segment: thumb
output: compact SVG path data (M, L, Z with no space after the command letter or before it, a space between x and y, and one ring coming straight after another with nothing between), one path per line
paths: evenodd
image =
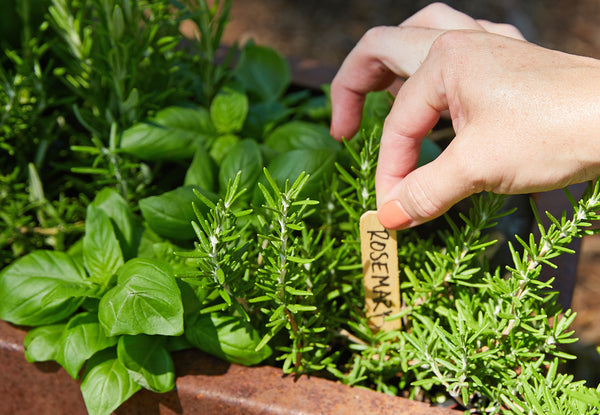
M381 224L388 229L401 229L415 226L440 216L450 209L455 203L480 190L475 188L465 177L464 171L452 155L451 151L445 151L435 160L423 166L412 171L390 188L382 198L382 202L377 214Z
M380 223L391 230L414 226L439 216L448 210L455 203L476 191L475 182L466 172L472 168L459 161L466 159L458 148L461 141L458 135L438 158L425 166L415 169L422 139L438 121L440 112L448 109L447 87L441 66L427 59L415 74L407 80L400 90L384 125L380 144L379 157L375 180Z

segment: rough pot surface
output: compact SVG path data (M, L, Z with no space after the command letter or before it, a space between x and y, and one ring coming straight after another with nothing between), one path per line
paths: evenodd
M354 388L324 379L303 377L295 381L293 377L285 377L279 369L265 366L250 368L228 363L195 350L174 353L177 377L176 390L163 394L158 394L143 390L137 393L117 410L117 414L208 414L231 415L304 414L308 415L339 414L417 415L421 414L450 415L461 413L453 410L432 407L426 404L358 388ZM79 384L54 362L32 364L25 361L22 343L26 331L0 320L0 400L0 414L40 415L61 414L75 415L87 413L79 389Z

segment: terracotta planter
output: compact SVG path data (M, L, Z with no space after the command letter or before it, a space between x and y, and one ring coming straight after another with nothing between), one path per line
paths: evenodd
M450 409L434 408L429 405L317 378L302 377L297 380L284 375L279 369L263 366L250 368L228 363L195 350L174 353L177 378L176 389L168 393L158 394L143 390L137 393L116 411L117 414L153 414L252 415L303 414L308 415L341 414L416 415L422 414L441 415L453 415L462 413ZM87 414L79 388L79 382L72 379L61 367L54 363L30 364L25 359L22 345L25 331L0 320L0 413L26 415Z

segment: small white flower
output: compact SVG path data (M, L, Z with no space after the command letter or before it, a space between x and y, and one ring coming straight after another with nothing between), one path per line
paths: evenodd
M367 188L365 187L362 188L361 196L363 200L367 200L369 197L369 192Z

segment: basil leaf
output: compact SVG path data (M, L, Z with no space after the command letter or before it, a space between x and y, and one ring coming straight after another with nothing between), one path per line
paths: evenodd
M244 127L244 131L247 136L261 138L267 133L276 125L292 114L292 111L286 107L280 101L266 101L255 104L251 106Z
M117 357L115 348L111 348L100 352L92 357L86 365L86 372L80 387L86 407L90 415L109 415L136 392L142 388L132 378L127 370L120 362Z
M120 244L124 260L130 259L137 256L137 251L143 228L137 222L128 204L116 190L109 188L103 188L96 196L92 204L99 208L107 214L111 221L117 238Z
M242 50L240 60L235 70L235 76L242 84L248 94L260 101L273 101L278 99L290 85L291 75L289 64L283 57L274 50L270 48L256 45L248 42Z
M185 337L186 336L180 335L182 336L172 336L166 337L167 341L165 347L169 352L174 352L191 349L193 347Z
M117 337L108 337L99 323L97 313L88 312L84 312L76 315L69 320L64 330L60 341L61 345L57 360L74 379L78 378L81 369L86 361L97 352L117 344Z
M218 133L238 133L242 128L248 112L248 99L246 95L231 88L225 88L216 95L211 103L209 111L213 123Z
M341 145L330 136L329 129L323 126L317 124L301 121L291 121L276 128L265 138L265 144L271 148L278 151L283 152L299 149L328 149L337 151L341 149Z
M121 268L118 276L117 285L107 292L100 301L98 314L100 322L109 335L128 334L149 334L180 335L183 331L183 307L180 291L173 275L172 268L166 263L156 260L137 258L129 261Z
M213 160L219 165L228 153L231 148L241 140L237 135L231 134L226 134L220 136L214 141L212 145L209 153Z
M77 264L83 269L85 269L83 257L83 238L80 238L72 244L65 252L71 259L71 260Z
M56 324L52 325L47 325L38 327L31 330L25 336L23 343L25 351L25 357L28 362L40 362L44 361L57 360L60 350L61 343L60 340L66 324Z
M130 376L140 385L145 388L155 392L162 393L172 390L175 386L175 378L174 365L169 351L165 348L166 338L161 336L157 336L138 335L136 336L120 336L117 349L119 362L129 371Z
M331 107L329 99L327 95L318 95L310 98L297 107L296 108L296 113L298 117L307 118L313 121L321 121L327 123L331 118Z
M109 217L104 211L92 204L90 204L87 209L85 229L85 234L83 240L83 257L85 266L89 273L92 279L102 285L106 285L124 262L119 242L114 231L112 223Z
M54 251L36 251L17 260L3 269L0 273L0 318L15 324L34 326L55 323L65 319L73 313L82 303L86 294L94 292L92 284L86 280L84 270L65 253Z
M209 209L199 202L193 190L195 189L213 201L219 200L217 196L195 186L184 186L162 194L163 195L147 197L139 201L139 205L143 216L151 229L159 235L165 237L178 240L186 240L193 239L195 235L191 222L197 219L193 208L192 203L196 203L199 210L204 213Z
M204 143L216 135L216 131L209 114L208 110L198 107L194 108L182 107L168 107L158 112L153 118L148 121L136 124L123 132L121 143L121 148L128 153L145 160L167 160L190 159L198 145Z
M203 287L196 286L189 283L189 279L177 278L176 280L180 290L184 309L184 319L194 316L200 312L202 308L202 302L210 292L210 290Z
M417 166L421 166L426 164L436 159L440 155L442 151L440 147L434 142L426 138L422 140L420 152L417 164Z
M215 190L215 174L216 168L215 164L204 147L199 147L194 154L192 161L186 173L184 185L195 185L206 190L211 192Z
M220 167L219 174L219 184L221 193L224 194L227 189L229 181L233 181L240 170L241 172L241 179L239 187L241 189L245 188L250 190L254 188L262 172L263 166L263 162L260 147L254 140L247 139L240 142L232 148L228 155L224 159Z
M367 94L365 103L363 107L363 114L359 131L371 131L375 128L380 128L391 109L393 100L388 91L375 91Z
M261 340L261 336L258 331L243 318L235 316L212 313L210 314L200 314L186 326L185 336L190 343L201 350L231 362L249 366L257 364L270 356L272 351L268 345L257 351L255 350Z
M138 252L138 257L147 258L157 258L157 256L154 247L155 243L161 243L165 240L162 238L151 229L149 227L147 223L145 223L144 230L141 237Z

